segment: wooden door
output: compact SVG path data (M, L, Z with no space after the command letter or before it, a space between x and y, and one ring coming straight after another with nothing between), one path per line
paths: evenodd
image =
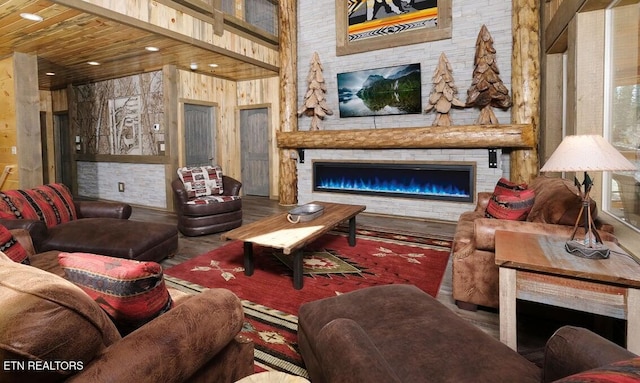
M185 154L186 166L196 166L211 165L216 163L215 132L215 126L214 111L212 106L207 106L191 104L184 104L184 111L185 135L185 146L184 150Z
M241 149L241 165L243 188L244 194L248 195L263 196L269 196L269 127L268 112L267 108L257 108L255 109L244 109L240 111Z
M67 113L55 113L53 117L54 138L56 151L55 152L55 182L62 183L72 190L74 179L73 168L72 164L74 151L73 146L74 139L70 135L69 117Z

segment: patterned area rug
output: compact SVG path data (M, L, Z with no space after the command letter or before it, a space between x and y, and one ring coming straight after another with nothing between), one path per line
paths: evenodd
M293 288L291 257L271 248L254 247L255 272L249 277L244 275L242 242L236 241L230 242L222 247L165 270L165 277L168 285L186 291L200 291L206 287L228 288L242 299L246 318L243 333L254 341L256 371L277 370L301 376L308 377L297 347L297 311L301 304L370 286L399 283L414 284L433 296L437 294L449 256L450 240L361 229L357 231L357 243L355 247L348 246L346 234L343 229L325 235L304 249L304 286L300 291Z

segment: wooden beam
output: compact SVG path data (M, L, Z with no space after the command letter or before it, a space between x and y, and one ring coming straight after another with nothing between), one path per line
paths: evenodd
M540 22L540 5L538 0L512 0L512 36L513 40L511 85L513 103L511 120L512 124L527 124L532 127L531 136L533 140L529 149L511 151L510 156L510 179L514 182L529 182L539 174L539 161L538 154L540 111L540 38L539 34Z
M528 124L521 125L480 125L437 127L340 130L281 132L277 132L276 137L278 147L282 149L295 149L299 148L316 149L380 149L403 148L409 149L426 148L496 148L500 147L515 148L532 148L535 144L532 125Z
M32 188L43 184L43 179L41 135L40 118L40 96L38 88L37 63L37 56L16 52L13 54L15 97L15 127L17 134L18 175L20 188Z
M280 85L280 124L278 133L293 133L298 131L297 106L297 7L297 0L280 0L279 5L279 16L278 20L280 49L279 53L281 68L279 73ZM283 205L297 205L297 184L298 180L296 162L290 150L279 150L279 203Z
M566 30L570 21L583 6L586 0L564 0L560 5L545 30L545 52L549 53L559 53L566 48ZM565 47L556 44L557 40L565 41ZM553 47L553 52L551 51Z

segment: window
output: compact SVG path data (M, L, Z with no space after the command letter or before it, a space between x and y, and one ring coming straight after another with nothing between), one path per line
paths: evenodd
M623 3L628 5L614 5L608 12L607 17L608 45L607 49L608 63L607 67L608 83L608 115L606 128L610 142L626 157L640 169L640 25L640 3L631 4L627 1ZM605 202L605 209L611 214L635 229L640 231L640 170L633 172L616 172L608 176L608 196Z

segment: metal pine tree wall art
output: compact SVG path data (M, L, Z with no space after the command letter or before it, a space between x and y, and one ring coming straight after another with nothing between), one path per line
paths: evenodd
M435 111L436 116L431 126L452 126L452 121L449 113L452 106L459 107L466 107L465 103L459 100L457 97L458 90L454 83L451 66L445 54L441 53L438 63L432 78L433 88L428 100L428 104L425 108L425 112Z
M305 95L303 104L298 111L298 116L306 115L312 117L310 130L320 130L321 126L320 121L324 119L327 115L332 115L333 111L329 107L326 102L326 87L323 75L323 69L317 52L314 52L310 62L310 69L307 77L308 89Z
M473 75L472 83L467 92L467 106L480 108L480 116L478 117L477 124L498 124L498 120L494 113L492 108L496 107L505 109L511 106L512 102L508 90L503 83L500 77L496 59L496 51L494 47L494 42L491 35L485 25L483 25L476 41L476 46Z

